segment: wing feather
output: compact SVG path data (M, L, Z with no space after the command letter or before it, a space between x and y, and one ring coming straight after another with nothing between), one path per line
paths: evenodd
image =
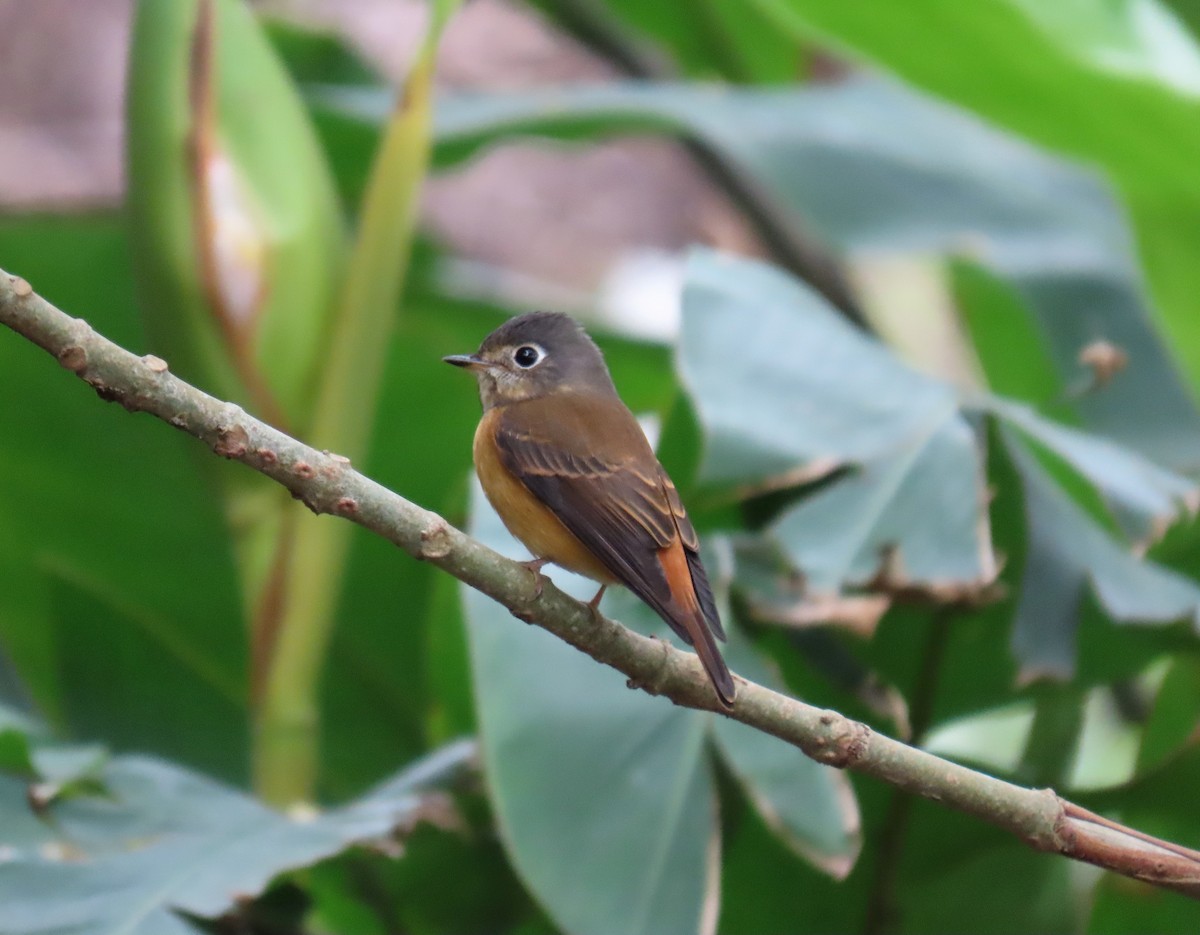
M579 396L556 396L551 405L543 398L508 406L497 423L496 440L502 462L623 584L648 603L691 645L693 639L678 619L679 613L658 553L681 539L700 612L713 634L725 639L709 582L699 558L697 536L675 488L657 460L634 417L624 409L624 419L614 419L611 401Z

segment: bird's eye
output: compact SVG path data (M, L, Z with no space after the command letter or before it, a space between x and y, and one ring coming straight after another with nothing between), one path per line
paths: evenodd
M520 367L524 369L529 369L538 363L542 358L542 353L537 347L530 345L524 345L517 348L513 356L515 363Z

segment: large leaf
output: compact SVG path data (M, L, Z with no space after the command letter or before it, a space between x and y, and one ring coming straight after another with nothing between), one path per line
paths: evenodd
M344 224L329 168L294 87L244 0L182 0L174 3L138 2L128 84L128 164L131 226L147 323L157 350L187 376L226 398L252 402L262 416L300 426L308 413L315 376L326 351L331 305L345 257Z
M1085 579L1091 581L1106 611L1116 620L1164 622L1195 614L1200 589L1183 576L1139 560L1048 478L1026 453L1016 428L1080 472L1075 483L1094 486L1142 534L1158 531L1196 497L1195 485L1110 442L1047 421L1028 408L993 398L960 399L949 386L909 370L876 342L848 324L809 289L763 264L695 251L687 268L680 366L707 441L700 477L725 484L788 486L818 466L856 465L784 511L769 529L815 594L837 594L857 587L921 589L945 600L975 595L995 578L981 446L971 423L977 410L991 412L1009 426L999 437L1016 460L1026 499L1029 547L1014 640L1018 656L1029 673L1069 674L1074 665L1073 638Z
M1200 152L1200 99L1197 95L1196 41L1158 0L1082 0L1069 6L1021 0L985 0L967 5L951 0L922 0L903 4L874 0L850 4L834 0L756 0L756 7L771 14L794 35L820 38L879 63L911 82L961 104L1036 141L1105 168L1130 203L1153 290L1194 386L1200 379L1200 319L1194 313L1194 297L1200 285L1192 259L1200 249L1200 236L1192 220L1200 205L1200 183L1193 168ZM1099 120L1092 105L1102 106L1105 119Z
M867 585L879 576L886 585L899 586L914 582L937 593L984 587L996 576L986 513L979 508L983 499L981 461L974 434L955 409L948 409L943 417L864 466L852 476L813 494L781 516L772 528L807 578L813 592L836 592L847 585ZM929 514L930 508L941 508L939 514Z
M714 719L714 738L723 759L763 821L787 847L836 879L843 879L855 866L861 845L859 811L847 774L816 763L773 737L726 718ZM723 653L731 669L748 679L787 694L788 689L777 667L752 644L742 630L731 626ZM705 563L723 619L732 619L729 597L738 569L734 544L727 538L709 535L704 552Z
M183 915L213 918L233 909L240 900L260 894L278 874L314 863L358 843L376 841L418 820L427 801L424 792L461 774L474 757L474 743L465 740L442 749L391 778L355 802L316 816L288 817L214 781L159 760L135 756L117 758L102 773L105 795L73 799L51 806L47 825L3 823L0 840L7 856L0 878L0 931L27 933L122 932L161 935L202 931ZM7 816L26 808L19 788L0 784L0 814ZM52 852L70 856L69 860L46 858Z
M708 717L629 690L620 674L601 666L540 629L524 625L484 595L464 588L486 776L502 833L519 874L550 913L566 930L581 933L714 931L718 895L715 875L719 853L715 790L705 750ZM472 508L472 535L519 558L523 554L477 491ZM644 622L654 615L624 593L607 602L607 612ZM588 582L557 572L554 578L579 597L587 596Z
M984 588L996 575L983 492L982 464L973 430L961 414L952 389L912 371L879 344L851 326L812 291L768 266L696 251L688 264L680 368L707 438L700 477L713 483L784 484L809 464L862 466L858 473L827 486L782 515L772 530L814 591L835 593L878 577L931 590Z
M1189 618L1200 628L1200 586L1182 574L1139 560L1101 528L1060 488L1011 430L1005 430L1007 447L1023 483L1030 540L1013 635L1015 651L1024 664L1026 675L1070 675L1074 666L1076 625L1085 588L1090 587L1113 620L1139 622L1166 622Z
M245 682L229 670L227 659L240 658L240 643L221 653L185 629L203 624L191 617L169 616L142 601L142 594L126 582L115 588L70 564L51 564L48 573L54 636L60 649L58 670L64 690L60 700L72 735L104 742L119 750L151 749L163 756L217 771L239 781L244 775L246 763ZM233 615L223 625L234 629L238 619Z
M1080 886L1071 862L1054 855L1034 852L997 831L929 802L917 801L913 806L903 854L895 858L899 866L894 894L897 916L884 931L929 932L969 932L976 935L1062 935L1080 931L1079 918L1082 914Z

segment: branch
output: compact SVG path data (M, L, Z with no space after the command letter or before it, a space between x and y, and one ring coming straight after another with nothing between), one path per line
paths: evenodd
M999 780L886 737L834 711L817 708L738 677L738 700L732 712L722 712L695 655L633 632L599 615L547 582L539 592L527 569L465 535L440 518L354 471L345 457L312 449L246 414L240 407L209 396L170 374L166 362L153 356L137 357L99 335L83 320L70 318L34 293L27 282L0 270L0 321L39 346L95 389L102 399L118 402L131 411L146 411L204 442L219 456L241 462L280 483L317 514L339 515L385 538L420 560L429 561L506 606L520 619L539 626L628 677L630 686L666 697L678 705L723 714L795 746L818 762L876 777L904 791L932 799L1007 830L1036 850L1056 853L1200 899L1200 852L1163 841L1107 820L1058 797L1052 790L1030 790Z

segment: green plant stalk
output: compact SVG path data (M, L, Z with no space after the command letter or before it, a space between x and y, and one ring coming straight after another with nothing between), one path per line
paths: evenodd
M1073 686L1061 683L1038 685L1035 691L1035 711L1034 718L1016 775L1024 781L1036 785L1061 785L1068 782L1076 761L1084 722L1085 697Z
M432 144L432 86L438 31L432 29L409 75L398 105L381 141L364 198L358 234L334 324L330 352L307 434L318 445L359 461L366 455L381 388L392 320L406 281L423 182L428 168ZM253 780L258 793L269 803L284 804L313 798L318 768L318 678L330 639L348 554L349 526L299 514L278 544L282 564L277 614L266 606L260 626L270 630L259 642L267 642L255 715Z

